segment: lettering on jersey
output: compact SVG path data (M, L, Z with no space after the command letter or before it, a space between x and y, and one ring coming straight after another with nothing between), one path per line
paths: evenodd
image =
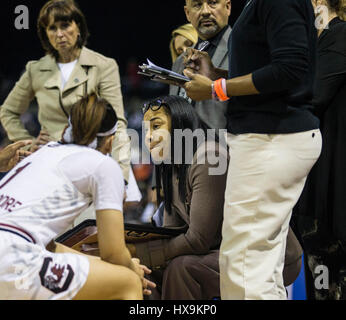
M0 197L0 209L2 209L10 213L16 208L23 204L22 203L14 198L4 194L1 194Z
M61 265L53 263L53 259L50 257L46 257L44 261L43 265L39 274L40 276L42 286L55 293L58 294L67 290L68 290L74 276L74 272L72 268L69 264Z

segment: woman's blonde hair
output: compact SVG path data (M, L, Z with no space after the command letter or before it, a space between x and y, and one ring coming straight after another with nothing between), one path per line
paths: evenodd
M346 0L325 0L326 2L326 4L329 8L330 9L337 14L339 18L345 21L346 21Z
M340 7L338 13L338 14L340 18L341 19L345 21L346 21L346 0L341 0Z
M175 29L172 33L172 38L170 42L170 50L172 59L172 63L174 63L178 56L178 54L175 49L174 44L175 36L180 35L186 38L191 41L194 45L197 43L198 39L198 34L196 30L192 25L193 24L185 24Z

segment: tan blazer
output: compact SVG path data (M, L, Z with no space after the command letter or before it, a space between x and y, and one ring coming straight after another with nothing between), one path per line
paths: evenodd
M0 120L7 133L10 140L15 141L23 139L33 139L20 121L20 117L27 109L31 101L36 97L38 105L38 118L42 128L46 130L54 140L59 140L63 130L68 122L68 118L72 105L82 97L86 86L88 94L96 92L113 106L119 119L119 129L116 135L112 155L119 163L123 171L125 179L128 180L130 161L130 142L126 132L127 122L125 118L118 65L114 59L108 58L87 48L83 47L77 63L63 90L61 86L61 73L56 61L52 56L47 55L37 61L32 61L27 64L26 70L5 101L0 110Z

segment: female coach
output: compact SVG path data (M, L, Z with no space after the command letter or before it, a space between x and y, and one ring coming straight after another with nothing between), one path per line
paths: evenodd
M188 49L187 60L191 69L184 73L192 79L184 87L192 100L204 100L213 97L220 100L231 98L227 111L228 125L228 143L230 150L230 159L225 196L224 219L220 252L220 273L221 293L222 299L287 299L282 276L286 240L292 210L301 193L308 174L321 153L321 138L318 119L312 114L309 102L312 95L312 86L315 68L315 51L317 32L314 26L314 13L310 0L249 0L234 26L229 43L229 72L215 69L205 54ZM196 75L192 71L200 73Z
M95 93L108 101L114 109L119 120L118 131L115 137L116 142L112 154L121 167L126 181L128 181L130 162L130 143L126 132L127 122L125 118L118 67L115 60L106 57L85 47L89 33L84 15L73 0L50 0L41 9L37 23L38 33L43 48L46 52L45 56L37 61L32 61L27 64L25 71L1 107L0 112L1 122L7 133L10 140L15 141L27 139L34 140L30 151L35 151L40 147L50 141L57 141L61 136L63 130L67 124L72 105L85 95ZM38 117L42 130L37 138L32 138L20 120L20 116L26 111L30 103L35 97L38 104Z

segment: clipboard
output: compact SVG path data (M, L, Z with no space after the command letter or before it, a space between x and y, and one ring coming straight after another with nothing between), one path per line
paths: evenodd
M77 226L58 237L55 241L82 253L99 256L97 232L96 220L90 219L84 221ZM169 228L155 227L150 225L146 225L125 223L124 227L125 233L125 239L126 243L134 243L145 242L150 240L167 239L177 236L186 231L186 228Z
M138 71L138 74L145 76L150 78L151 80L168 84L172 84L176 83L183 84L190 81L191 80L187 77L183 75L164 68L158 66L153 63L148 59L147 60L147 64L143 64L139 66L140 71Z

